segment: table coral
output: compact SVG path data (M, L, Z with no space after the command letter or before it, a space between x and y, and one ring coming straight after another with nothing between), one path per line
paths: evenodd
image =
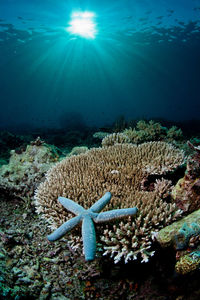
M98 240L105 254L113 256L116 263L123 258L126 262L130 259L136 259L139 255L143 261L147 261L149 256L153 254L151 247L152 241L151 236L153 232L158 230L175 220L180 213L175 204L171 203L161 198L158 191L141 191L140 189L142 180L150 174L162 175L174 170L184 162L184 153L166 142L150 142L139 145L124 144L92 149L83 154L67 158L53 166L47 173L45 182L41 183L36 192L35 198L36 210L49 222L51 229L56 229L64 223L72 218L72 214L63 209L62 205L57 201L58 197L64 197L72 199L80 205L87 209L95 203L106 191L110 191L112 195L112 199L108 205L108 210L132 207L137 207L140 213L134 218L128 217L126 221L116 222L112 222L106 226L104 224L97 226ZM69 242L73 248L79 248L81 240L80 228L76 228L68 236Z
M49 241L54 241L62 237L69 231L82 222L83 251L85 256L86 262L94 259L96 251L96 235L95 230L94 223L101 223L112 220L116 220L125 217L134 215L138 212L136 207L132 208L118 209L112 210L105 212L99 213L110 200L111 198L111 193L108 192L102 197L87 210L75 202L67 198L59 197L59 202L68 210L77 215L77 216L69 220L63 224L51 234L47 237Z

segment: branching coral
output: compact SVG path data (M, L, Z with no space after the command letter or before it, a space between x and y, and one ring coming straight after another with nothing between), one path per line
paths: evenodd
M162 178L163 179L156 179L156 181L154 185L154 189L157 194L163 199L167 198L168 197L169 197L172 190L172 181Z
M144 121L145 120L140 120L137 124L135 128L129 128L124 130L120 133L111 134L105 137L102 141L102 145L104 146L108 146L113 145L117 143L134 143L139 144L144 142L153 141L161 141L172 142L175 140L181 140L183 137L182 131L175 126L173 126L170 128L164 127L159 123L152 120L148 122Z
M102 197L88 209L86 210L81 206L75 202L67 198L59 197L59 202L68 210L77 215L77 216L69 220L63 224L51 234L47 237L50 241L54 241L62 237L69 231L82 222L82 224L83 253L84 251L86 261L94 259L96 251L96 235L95 230L94 223L102 223L108 221L119 219L125 217L134 215L138 212L136 207L132 208L120 209L111 210L106 212L99 213L106 205L110 201L111 197L111 193L108 192Z
M122 133L112 133L114 134L107 135L107 136L103 138L102 142L102 146L105 147L111 146L115 144L129 143L131 142L129 138L126 134Z
M65 159L54 166L47 173L45 182L41 183L37 191L35 196L37 212L42 214L43 217L48 220L53 230L72 218L72 214L63 209L60 203L57 201L58 197L66 197L72 199L82 206L87 209L95 203L105 192L110 191L113 196L112 199L108 205L108 209L118 209L137 206L139 213L136 218L129 218L125 221L119 223L109 224L106 227L102 225L97 227L98 235L105 253L114 256L115 262L118 262L123 256L125 261L136 258L138 253L141 254L143 261L147 261L149 255L153 255L150 250L151 242L151 233L173 221L179 213L173 203L167 203L161 199L156 191L146 192L140 191L141 182L151 171L155 174L162 174L174 169L183 163L184 157L183 153L179 150L168 144L163 142L152 142L142 144L139 146L128 144L118 144L114 146L92 149L83 154ZM76 228L69 237L69 240L75 248L79 246L80 240L80 228Z

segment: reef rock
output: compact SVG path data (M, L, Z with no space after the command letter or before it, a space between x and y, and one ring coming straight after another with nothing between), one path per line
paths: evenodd
M175 267L176 272L184 275L198 269L200 265L200 209L199 209L180 220L162 229L156 234L156 238L160 245L163 247L173 246L176 252L176 259L177 261Z
M176 203L178 207L184 211L192 212L193 211L200 208L200 148L198 147L194 147L189 141L188 144L195 152L195 153L189 156L187 160L187 164L185 173L184 177L179 180L175 186L172 191L172 196Z
M25 150L20 152L19 151L11 150L11 155L8 165L3 165L0 169L0 191L5 194L9 196L14 196L23 199L27 197L30 198L34 195L34 192L37 186L42 180L44 176L47 171L54 163L58 161L59 157L56 149L46 144L38 138L33 142L27 146Z

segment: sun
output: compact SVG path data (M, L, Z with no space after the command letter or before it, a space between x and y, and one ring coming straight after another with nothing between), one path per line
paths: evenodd
M70 22L69 23L70 26L65 29L72 34L81 36L82 37L89 39L94 39L96 35L97 32L96 27L96 23L94 22L95 14L91 12L86 12L76 12L72 13Z

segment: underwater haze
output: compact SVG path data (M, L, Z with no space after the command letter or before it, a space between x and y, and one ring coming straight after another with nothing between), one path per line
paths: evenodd
M152 118L160 118L176 121L182 121L200 118L200 0L84 0L80 1L74 0L0 0L0 127L12 129L21 128L60 128L71 118L75 123L78 119L89 126L103 126L112 122L120 115L124 115L127 119Z

